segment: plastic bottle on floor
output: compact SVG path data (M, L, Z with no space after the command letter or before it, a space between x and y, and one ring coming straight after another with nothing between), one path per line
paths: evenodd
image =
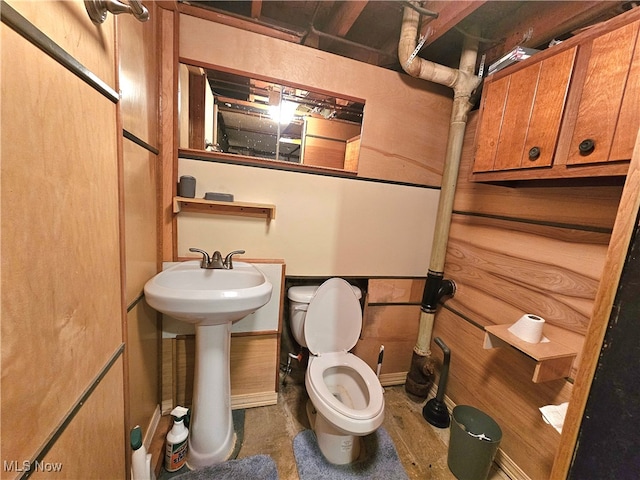
M131 476L132 480L155 480L155 475L153 475L151 468L151 463L152 455L146 452L146 449L142 441L142 432L140 426L135 426L130 433L130 440L132 451L132 462L131 464L132 472Z
M184 422L185 418L188 413L188 409L177 405L171 412L174 422L172 429L168 433L166 438L165 461L165 469L169 472L175 472L184 466L187 457L188 443L188 430Z

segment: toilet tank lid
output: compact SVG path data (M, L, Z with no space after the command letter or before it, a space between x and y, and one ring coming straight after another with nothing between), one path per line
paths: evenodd
M310 285L308 286L293 286L288 289L288 296L289 300L290 300L302 303L310 303L312 298L319 286L320 285ZM352 285L351 286L357 298L359 299L363 296L361 290L356 286Z

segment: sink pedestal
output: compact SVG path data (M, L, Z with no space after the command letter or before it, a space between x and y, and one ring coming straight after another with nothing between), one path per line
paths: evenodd
M235 445L236 436L234 430L231 409L230 384L230 346L232 321L219 325L196 325L196 352L192 409L189 437L189 448L187 462L189 468L196 469L226 461L232 453Z

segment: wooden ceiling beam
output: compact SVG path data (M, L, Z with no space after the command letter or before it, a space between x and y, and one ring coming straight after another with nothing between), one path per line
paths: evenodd
M482 0L458 1L447 1L437 0L435 1L428 1L422 6L427 10L439 12L439 17L431 20L423 21L423 25L420 30L420 35L424 36L428 30L429 36L425 42L425 45L429 45L442 36L462 21L486 2Z
M290 32L278 29L235 16L215 11L192 6L187 4L180 3L178 6L178 11L185 14L201 18L226 25L264 35L294 43L300 43L302 36L304 32Z
M251 18L258 19L260 18L262 10L262 0L252 0L251 3Z
M341 37L345 37L360 15L368 3L368 1L346 1L341 4L323 29L323 33L325 33Z
M483 32L484 35L500 41L496 44L488 47L484 52L488 63L495 61L516 46L535 47L602 17L606 12L618 9L625 2L597 1L559 1L557 2L525 2L515 15L512 15L498 23L488 32Z

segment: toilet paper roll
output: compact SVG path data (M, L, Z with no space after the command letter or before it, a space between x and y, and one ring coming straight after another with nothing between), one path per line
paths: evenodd
M522 340L531 343L539 343L548 339L543 339L542 331L545 320L537 315L530 314L525 314L507 330Z

